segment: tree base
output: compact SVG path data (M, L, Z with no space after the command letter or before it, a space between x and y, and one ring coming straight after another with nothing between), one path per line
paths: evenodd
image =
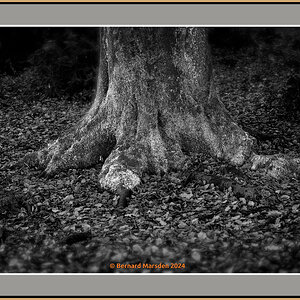
M62 170L72 168L86 168L100 162L104 163L99 175L99 181L102 188L115 192L134 189L139 184L144 173L165 173L171 170L182 170L188 163L188 154L199 153L203 149L207 153L226 160L237 167L247 163L252 170L262 169L267 176L278 178L299 172L300 159L294 159L278 155L258 155L253 152L253 139L240 129L234 132L240 132L240 141L247 141L243 143L236 143L238 137L234 137L230 151L219 151L221 145L227 144L220 142L215 149L209 143L201 142L199 147L195 147L195 143L190 143L194 147L188 148L179 139L175 140L174 136L162 135L165 128L160 128L150 129L148 134L143 134L143 138L137 139L136 133L139 129L135 127L125 130L118 136L112 134L105 117L101 122L96 114L93 118L87 115L74 132L68 134L41 150L27 155L23 161L30 166L38 166L44 169L44 174L50 176ZM194 141L198 141L204 136L194 135ZM190 139L190 130L186 129ZM206 144L211 147L202 147Z
M120 188L130 190L140 184L143 173L165 173L172 169L182 169L190 154L204 152L218 158L223 159L236 166L250 162L253 169L259 167L268 168L267 174L277 178L291 169L298 170L299 161L277 156L272 157L253 154L255 139L242 129L234 122L218 97L214 85L205 29L201 28L122 28L107 28L102 30L100 41L100 64L97 94L91 108L73 132L68 133L43 149L26 157L28 165L38 165L45 169L47 175L55 174L61 170L71 168L85 168L103 161L103 166L99 176L99 182L103 188L116 191Z

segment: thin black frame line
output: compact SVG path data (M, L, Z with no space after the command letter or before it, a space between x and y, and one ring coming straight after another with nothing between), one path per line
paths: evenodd
M6 296L2 296L1 294L0 299L5 298L17 298L22 299L37 298L41 299L46 298L48 299L53 298L59 298L70 299L74 298L79 299L86 298L90 299L101 298L99 299L106 298L120 298L124 299L135 298L147 298L145 299L154 298L158 298L171 299L175 298L177 299L188 298L192 299L199 298L201 299L206 298L226 299L235 298L244 299L242 298L249 299L258 299L256 298L270 299L270 300L275 298L277 299L281 299L285 298L292 299L300 298L300 296L110 296L57 296Z
M184 2L185 1L175 2L153 2L149 1L145 2L119 2L121 1L115 2L106 1L104 2L92 2L88 1L86 2L82 1L78 2L68 2L64 1L58 2L45 1L33 2L23 2L19 1L15 2L7 2L9 1L1 2L0 0L0 5L11 5L18 4L16 5L25 4L40 5L45 4L49 5L50 4L57 5L61 4L82 5L90 5L95 4L93 5L99 4L108 5L106 4L112 5L117 4L115 5L126 4L136 5L149 4L158 5L162 4L167 5L165 4L176 5L192 5L190 4L199 5L214 5L214 4L218 5L222 4L231 5L241 5L245 4L250 5L248 4L257 5L262 4L267 5L265 4L274 5L283 5L300 4L300 0L296 2L287 1L287 2L283 1L277 2L268 2L264 1L258 2L247 1L231 2L220 2L222 1L211 2L207 1L203 2L192 2L188 1Z

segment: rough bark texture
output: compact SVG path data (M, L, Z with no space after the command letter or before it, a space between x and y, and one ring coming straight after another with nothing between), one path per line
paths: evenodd
M255 139L233 122L217 95L212 76L211 62L206 30L202 28L102 28L100 35L100 61L97 93L92 106L76 129L34 154L27 157L30 164L38 164L44 167L47 174L52 174L66 168L82 168L104 161L99 177L101 187L116 191L120 186L130 190L140 183L140 178L144 172L166 172L173 168L177 169L182 167L188 154L204 151L216 157L224 159L235 165L241 165L251 158L255 167L262 163L263 158L253 154L252 150Z

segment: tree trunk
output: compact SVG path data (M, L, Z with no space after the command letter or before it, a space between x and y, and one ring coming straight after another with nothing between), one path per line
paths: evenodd
M100 33L100 62L97 92L93 105L75 129L47 147L28 157L31 164L38 164L44 167L47 174L52 174L62 169L88 167L101 161L104 163L98 178L102 187L115 191L120 187L131 189L140 183L141 175L146 172L157 173L182 168L188 155L192 153L205 152L213 156L224 159L235 165L241 165L251 158L254 167L274 160L253 154L254 138L240 128L232 119L217 95L212 76L211 58L205 29L201 28L101 28Z

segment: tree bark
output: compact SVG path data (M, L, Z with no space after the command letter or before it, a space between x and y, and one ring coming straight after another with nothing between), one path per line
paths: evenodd
M103 188L116 191L121 187L132 189L139 184L143 173L160 173L182 168L188 155L194 153L205 152L238 166L252 160L253 168L274 160L253 154L254 138L244 131L234 122L218 97L212 75L211 57L207 40L207 31L203 28L100 28L100 59L97 92L93 105L75 129L38 152L28 156L27 160L31 165L38 164L45 168L46 174L52 174L66 168L84 168L102 161L103 166L98 178Z

